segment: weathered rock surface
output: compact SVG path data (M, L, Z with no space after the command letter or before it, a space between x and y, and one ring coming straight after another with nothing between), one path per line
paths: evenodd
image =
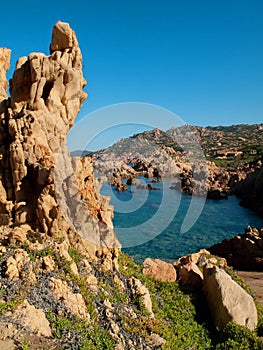
M232 187L232 192L242 199L240 204L253 210L261 216L263 216L263 169L262 160L259 160L255 166L254 171L249 173L247 177L236 183Z
M42 309L37 309L33 306L29 304L27 300L25 300L15 311L12 315L13 320L14 319L19 319L19 321L23 326L28 327L36 334L42 335L48 337L52 336L51 335L51 330L50 325Z
M9 70L10 66L10 62L11 50L10 50L6 48L0 48L0 101L2 101L5 99L7 99L7 94L6 90L8 86L8 83L6 79L6 72Z
M203 285L203 275L202 273L199 269L197 265L192 262L182 266L179 270L179 277L181 281L182 284L190 286L194 288L201 288Z
M77 159L72 163L68 152L65 146L65 139L86 96L83 88L86 83L82 73L82 56L75 33L67 23L58 22L53 29L50 51L50 56L35 52L19 59L16 65L16 69L10 82L10 99L5 92L7 85L5 74L9 66L10 50L1 49L0 54L0 136L0 212L8 217L11 223L18 225L28 224L32 230L42 232L47 236L58 237L63 237L72 245L87 252L94 257L97 248L103 245L112 249L120 247L115 237L111 220L113 210L108 204L109 200L100 196L96 186L92 167L88 159Z
M50 241L36 244L28 241L20 245L19 249L12 245L4 245L4 241L0 240L0 254L1 258L0 269L1 308L0 323L0 348L20 350L25 339L29 348L35 350L47 348L52 349L80 349L85 343L86 337L92 337L87 345L96 348L96 339L101 342L105 336L113 339L120 348L127 349L157 349L157 344L166 341L156 333L154 337L149 337L152 333L151 328L142 335L133 331L134 325L143 322L154 324L150 292L140 280L123 275L117 270L104 269L104 259L96 260L79 253L68 245L66 241L56 242L50 237ZM6 274L6 268L10 258L14 259L17 267L15 278L11 279ZM28 270L36 277L33 282L29 277ZM106 254L106 249L102 249L101 254ZM60 339L55 339L58 335ZM8 236L7 228L5 230Z
M150 276L162 281L176 282L176 271L173 265L170 263L165 262L159 259L154 259L148 258L144 260L143 265L143 274L146 276Z
M6 261L6 267L5 276L10 280L14 280L18 279L24 275L26 274L29 281L35 281L35 276L33 272L32 271L32 265L30 261L29 257L26 251L22 249L16 249L13 255L9 257Z
M226 258L228 265L233 267L239 270L262 271L263 265L263 230L254 228L248 226L244 234L238 235L232 238L223 240L222 242L215 245L209 248L210 252L219 256Z
M161 337L157 334L154 333L150 335L149 340L150 344L154 346L156 348L160 347L167 342L166 341L166 340Z
M130 277L128 281L128 285L133 295L138 296L140 296L144 305L144 306L148 312L150 317L154 319L154 315L152 309L152 302L151 297L149 291L144 285L141 281L134 277Z
M61 348L58 339L54 339L43 336L39 334L40 333L36 334L30 330L30 328L23 326L19 327L18 323L0 322L0 349L7 350L17 350L22 349L25 344L25 340L29 345L31 350L47 349L52 350L57 350Z
M213 319L216 326L222 329L230 321L246 327L251 330L254 330L257 324L257 311L252 297L240 286L223 270L216 266L206 265L204 267L204 290L211 313Z
M226 267L227 263L225 259L218 256L213 256L209 251L205 249L201 249L201 250L195 253L192 253L188 255L182 257L177 261L173 263L173 264L177 270L178 269L185 265L189 263L193 263L200 267L207 263L215 264L222 267Z
M67 309L69 309L72 313L73 314L83 318L87 321L89 321L90 317L88 313L87 313L85 301L80 293L73 293L72 289L64 282L60 279L50 278L50 288L51 292L55 299L63 303Z

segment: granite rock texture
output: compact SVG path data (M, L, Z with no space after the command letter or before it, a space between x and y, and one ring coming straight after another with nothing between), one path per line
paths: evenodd
M113 208L108 204L109 200L100 196L93 173L93 169L89 159L76 159L72 161L66 146L66 137L87 95L83 90L86 84L82 71L82 56L75 33L70 27L68 23L58 22L53 29L49 56L38 52L31 53L26 57L18 59L14 73L9 85L10 89L10 98L6 94L7 82L4 74L9 69L10 49L0 49L0 106L0 212L2 218L17 226L27 224L33 230L43 233L48 237L64 237L69 244L95 257L97 248L104 246L109 247L109 254L120 247L114 233L112 222Z

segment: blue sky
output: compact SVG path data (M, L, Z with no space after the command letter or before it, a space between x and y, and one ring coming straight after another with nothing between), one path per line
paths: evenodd
M241 123L259 123L263 121L263 2L259 0L150 0L107 0L67 1L47 0L40 3L33 1L12 1L10 6L6 1L1 6L1 15L0 30L1 46L12 48L12 69L19 57L34 51L40 51L48 54L52 28L57 20L69 22L77 35L83 55L84 74L88 84L85 90L89 95L78 117L80 119L99 108L122 102L139 102L155 104L172 111L179 116L187 123L195 125L227 125Z

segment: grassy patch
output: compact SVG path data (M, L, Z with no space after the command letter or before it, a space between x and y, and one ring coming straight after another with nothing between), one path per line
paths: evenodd
M30 350L28 343L26 339L23 339L22 346L22 350Z
M81 263L81 261L83 258L81 254L77 252L78 251L71 247L69 247L68 250L68 252L71 258L76 264L78 268L80 267Z
M66 334L70 334L74 335L79 342L79 348L83 350L96 350L94 349L102 350L106 349L113 350L114 348L114 342L110 338L106 331L98 326L98 324L89 324L83 320L76 318L73 320L63 317L58 317L50 313L47 316L50 323L52 330L53 337L58 339L62 339Z
M262 335L263 331L263 311L261 307L257 305L259 317L259 322L257 332L252 332L245 328L234 324L229 324L224 331L217 331L211 324L203 293L182 287L176 283L162 282L142 275L141 266L134 263L133 259L122 253L119 258L120 269L123 275L129 277L134 276L140 279L150 291L153 304L153 311L155 315L155 321L141 317L129 324L127 330L130 332L137 332L147 338L147 334L154 332L159 334L168 341L162 346L162 349L172 350L183 349L210 349L227 350L225 349L259 350L263 349L262 344L258 337ZM230 271L231 276L241 285L245 286L243 280ZM247 292L253 293L247 288Z
M246 328L230 322L227 325L223 331L218 331L218 338L219 342L215 347L216 350L235 350L239 349L246 350L263 350L263 345L262 341L260 341L255 332L251 332Z
M1 300L0 305L0 314L4 314L9 311L12 311L22 302L18 299L14 299L14 300L6 302L2 302Z
M141 279L150 292L153 304L153 310L155 317L155 321L142 318L136 321L129 329L140 333L146 337L149 333L153 332L157 333L167 341L162 348L167 349L211 349L211 341L209 332L205 324L199 323L196 308L193 300L195 296L198 301L197 296L191 295L183 292L177 283L162 282L142 275L141 266L137 265L131 258L121 252L119 260L120 269L123 274L130 277L132 276Z

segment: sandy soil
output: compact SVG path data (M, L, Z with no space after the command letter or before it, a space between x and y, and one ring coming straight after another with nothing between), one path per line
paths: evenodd
M246 283L250 288L254 290L256 297L259 303L263 306L263 272L259 272L241 271L237 271L238 275L243 278Z

